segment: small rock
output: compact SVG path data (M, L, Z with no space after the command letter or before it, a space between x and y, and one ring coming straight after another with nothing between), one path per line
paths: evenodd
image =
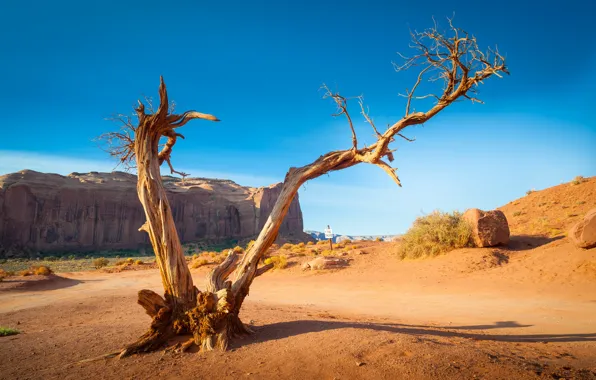
M358 362L357 360L356 364L359 368L360 367L366 364L363 362Z

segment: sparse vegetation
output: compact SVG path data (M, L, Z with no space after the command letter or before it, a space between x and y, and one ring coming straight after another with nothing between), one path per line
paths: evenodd
M53 272L49 267L42 265L36 267L32 267L32 270L33 274L47 276L53 273Z
M586 179L582 176L577 176L570 182L574 185L578 185L586 181Z
M93 260L93 265L96 269L100 269L108 265L109 265L109 260L105 258L98 258Z
M281 249L290 250L292 249L293 245L294 244L288 243L284 243L286 244L282 245Z
M514 217L521 216L523 214L522 211L515 211L513 214Z
M12 328L4 327L0 326L0 337L8 336L12 335L16 335L20 333L20 331Z
M402 243L399 249L398 253L401 258L418 258L428 256L436 256L454 249L473 246L472 237L472 228L470 224L462 218L462 214L458 212L446 213L436 211L428 215L416 219L411 227L402 237Z
M273 268L276 269L285 269L288 265L287 261L287 257L283 255L279 255L277 256L272 256L265 259L264 262L265 265L273 264Z
M530 190L529 189L526 193L526 195L529 195L537 191L533 189Z
M200 258L202 259L193 260L191 264L191 268L198 268L208 264L209 263L207 259L205 258Z
M244 252L244 248L243 248L239 246L235 246L233 249L233 252L239 254L245 253Z
M374 240L377 242L381 242L384 240L380 237L378 237Z
M136 265L144 265L144 262L143 261L139 259L140 260L137 260L133 263Z

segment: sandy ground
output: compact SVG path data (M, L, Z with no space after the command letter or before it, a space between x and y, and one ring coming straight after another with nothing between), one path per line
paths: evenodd
M585 251L574 248L563 238L535 248L532 241L513 241L509 249L465 249L430 260L400 261L391 254L396 244L378 243L365 248L367 255L355 255L349 268L328 272L301 272L298 264L287 270L268 273L255 281L242 313L241 318L256 329L255 335L234 341L230 352L172 354L161 351L122 360L106 359L79 364L75 362L117 350L143 333L151 320L136 303L136 291L145 288L162 293L159 273L155 270L114 273L69 273L25 287L0 290L0 325L18 328L23 334L0 338L0 379L158 378L229 379L247 378L268 379L419 379L475 378L496 379L559 378L596 379L596 250ZM200 289L207 268L192 272Z

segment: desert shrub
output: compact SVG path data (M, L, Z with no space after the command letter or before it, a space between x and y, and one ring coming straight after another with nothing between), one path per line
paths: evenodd
M34 275L32 274L34 273L29 270L22 270L18 272L18 275L21 276L29 276Z
M585 181L585 178L582 176L577 176L570 182L574 185L578 185Z
M378 237L374 240L377 242L381 242L384 240L380 237Z
M287 250L288 250L292 249L293 245L294 244L289 243L285 243L281 248Z
M135 261L134 264L137 265L144 265L144 262L141 260L139 259Z
M305 243L303 242L301 242L297 244L296 247L300 248L304 248L305 247Z
M256 240L251 240L247 245L245 251L247 251L254 245L255 241Z
M227 255L228 254L223 253L218 255L213 258L213 262L217 264L220 264L226 259Z
M196 260L198 257L198 256L196 253L192 255L192 260Z
M411 227L402 237L402 242L399 248L398 253L401 258L417 258L427 256L436 256L442 253L455 249L464 247L473 246L472 233L472 226L463 218L460 212L446 213L436 211L428 215L416 219Z
M309 241L305 244L309 246L315 244L311 241Z
M209 251L209 256L213 258L215 258L217 256L217 252L212 252L214 251L210 252Z
M115 265L118 266L125 265L127 264L125 260L119 260L115 262Z
M200 259L198 259L193 261L191 264L191 268L198 268L200 267L208 264L208 260L204 258Z
M272 256L264 260L264 264L266 265L273 264L273 268L276 269L282 269L286 268L288 264L286 256L282 255L278 255L280 256Z
M94 260L93 261L93 265L95 268L96 269L100 269L104 267L106 267L110 264L110 260L109 260L104 257L100 257ZM115 264L118 265L118 263Z
M244 253L244 249L242 248L243 247L237 246L233 248L233 252L239 254L240 254Z
M513 214L513 216L518 216L522 215L522 211L515 211Z
M76 258L76 255L69 255L68 258L68 260L76 260L77 256Z
M31 270L35 275L40 275L47 276L53 273L53 272L49 267L41 265L42 266L32 267Z
M535 192L537 190L532 189L530 191L529 189L526 193L526 195L529 195Z
M328 240L319 240L317 243L317 245L329 244Z
M99 269L108 265L109 265L109 260L103 257L101 258L94 259L92 263L95 268L98 269ZM118 263L115 264L119 265Z
M20 331L11 328L5 327L0 326L0 336L6 336L15 335L20 333Z
M59 259L58 257L54 256L49 256L45 258L46 261L55 262L53 261L58 261Z
M134 263L134 259L132 258L128 258L124 261L128 264L132 264Z
M320 252L320 255L325 256L330 256L335 254L335 251L329 250L331 249L327 249Z

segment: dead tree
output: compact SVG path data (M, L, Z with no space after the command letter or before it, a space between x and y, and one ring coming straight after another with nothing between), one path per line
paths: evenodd
M135 111L140 122L134 127L129 119L121 119L125 126L124 131L105 135L109 142L116 142L110 151L124 162L136 161L138 176L137 190L148 220L140 229L148 233L156 255L165 291L164 298L149 290L140 290L138 301L153 319L149 331L137 341L123 350L120 357L156 349L172 336L179 334L192 334L192 338L178 348L183 351L195 344L208 351L216 347L225 350L231 337L250 332L239 318L240 309L254 279L272 267L259 267L259 263L276 238L280 227L292 201L302 184L329 172L345 169L361 163L376 165L387 173L397 185L402 186L395 170L390 164L395 159L390 145L397 137L412 141L402 134L405 128L425 123L451 104L460 99L481 102L476 96L477 88L487 78L508 73L503 56L495 49L481 52L474 37L455 27L449 19L449 30L443 34L436 26L422 32L411 32L413 55L408 57L400 55L405 61L393 67L399 72L414 67L420 69L416 82L404 95L406 103L404 116L381 133L377 128L364 105L362 97L358 97L360 112L372 128L377 140L373 145L360 147L348 106L348 99L324 86L325 98L331 98L339 108L336 116L345 115L352 137L352 146L345 150L326 153L308 165L290 168L285 177L281 192L268 219L255 242L242 256L231 251L224 262L212 270L207 279L207 289L202 292L195 287L183 255L159 169L164 162L168 164L172 173L176 172L171 165L170 156L177 139L184 137L174 131L192 119L218 120L213 116L191 111L178 115L168 112L168 99L163 78L159 89L160 105L156 112L147 115L141 102ZM442 83L442 92L419 95L417 89L424 79ZM413 102L420 99L434 99L426 111L413 111ZM158 146L161 138L167 139L160 151Z

